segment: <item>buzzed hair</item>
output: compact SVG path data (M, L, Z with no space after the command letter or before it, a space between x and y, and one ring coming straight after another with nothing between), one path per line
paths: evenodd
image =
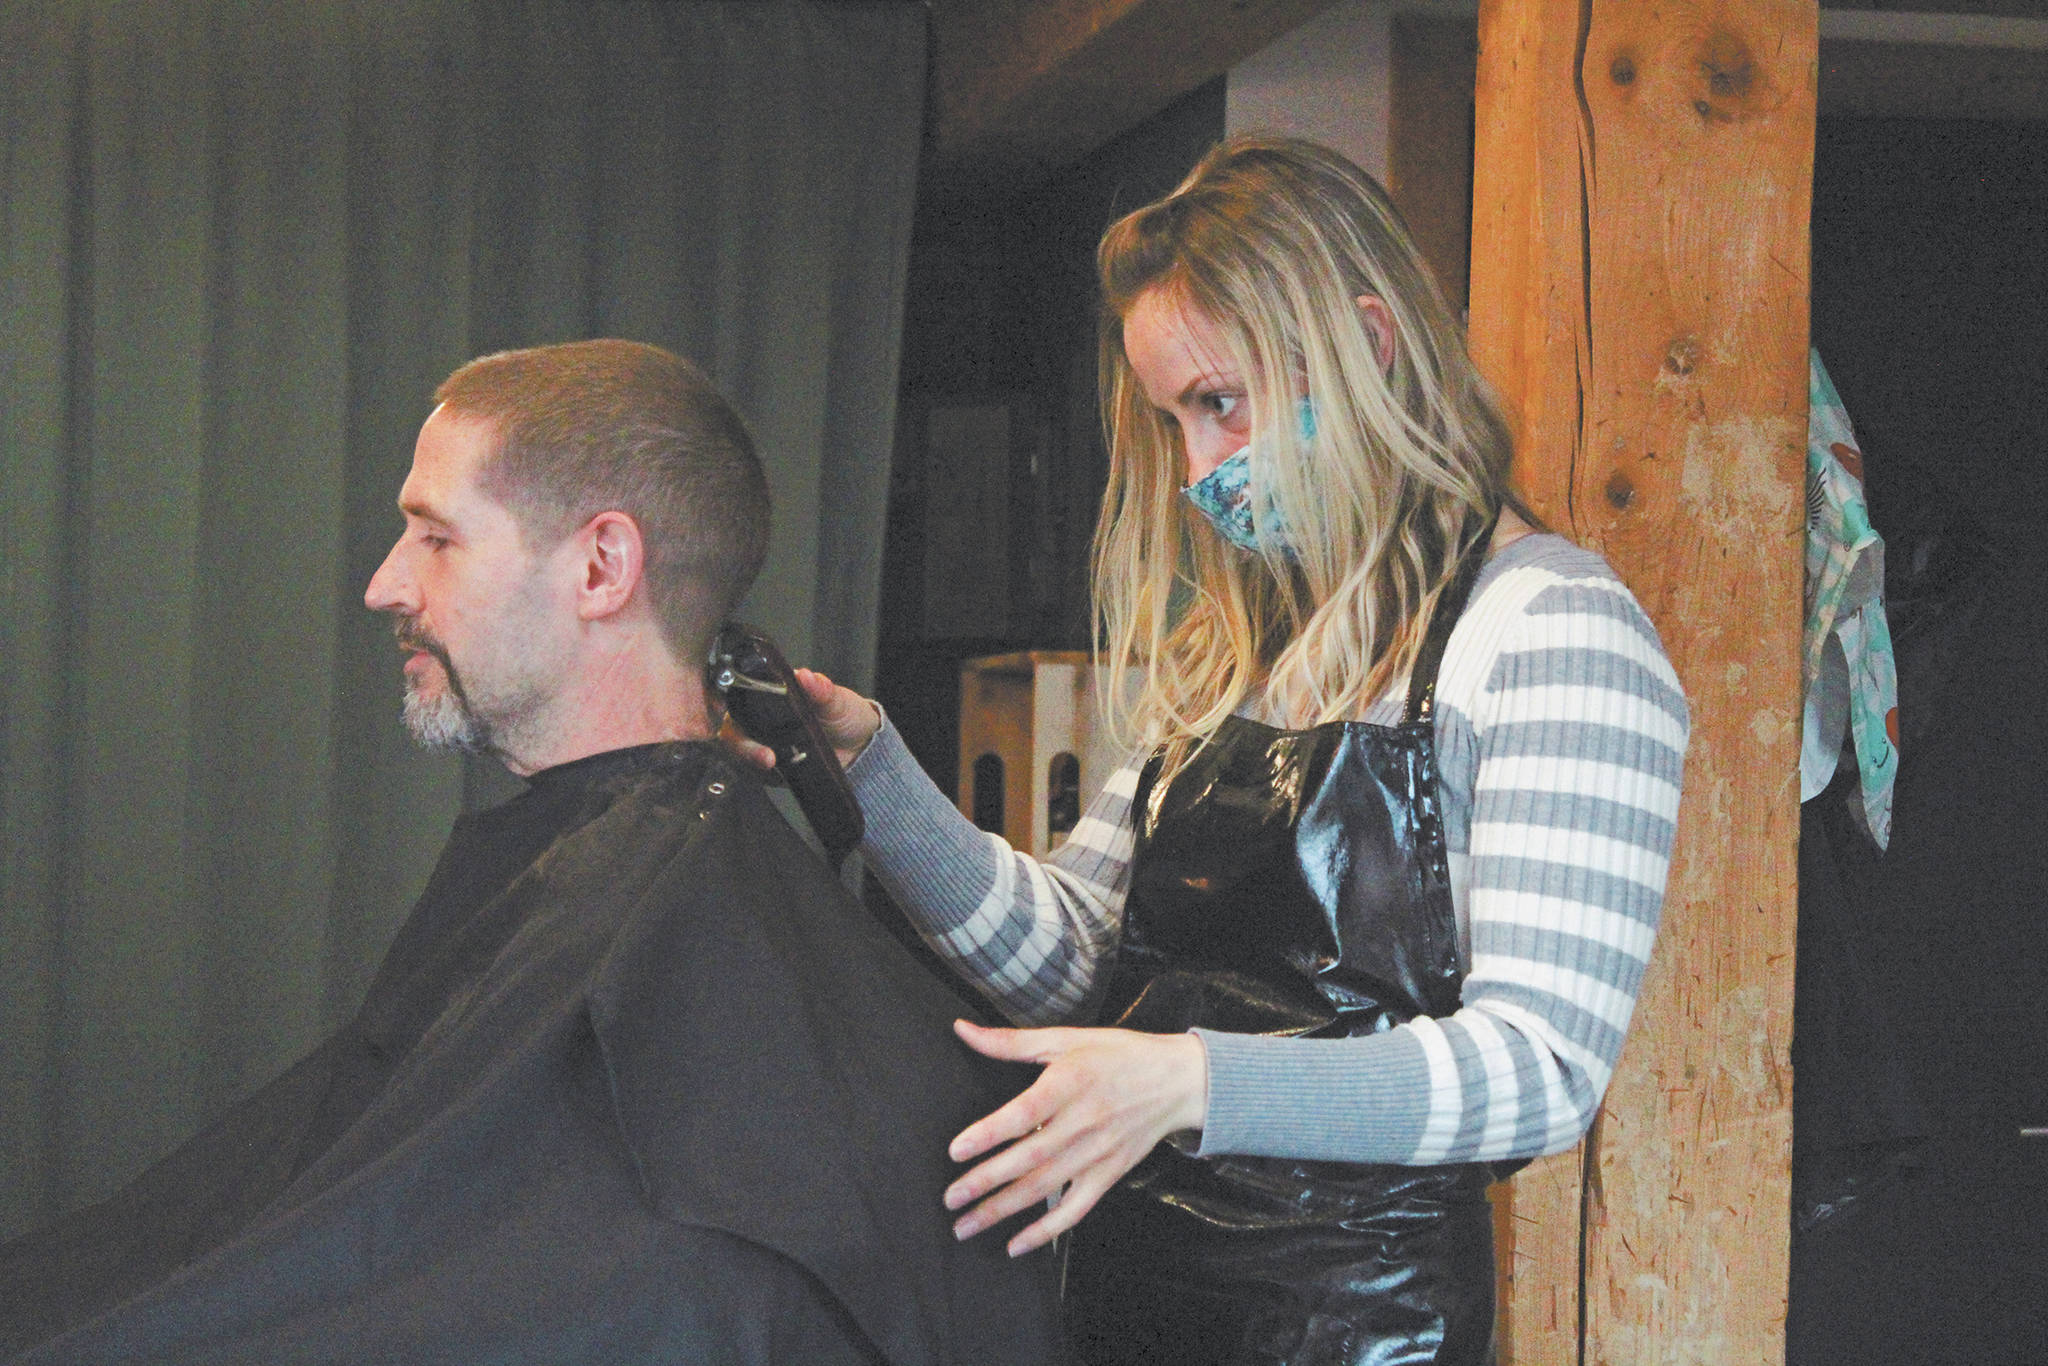
M604 511L623 511L637 522L645 545L647 594L670 645L682 655L700 650L756 577L766 555L770 521L769 489L750 435L737 413L695 364L657 346L608 338L501 352L470 361L441 384L433 397L452 412L493 424L497 443L482 472L481 486L516 515L529 545L548 548Z

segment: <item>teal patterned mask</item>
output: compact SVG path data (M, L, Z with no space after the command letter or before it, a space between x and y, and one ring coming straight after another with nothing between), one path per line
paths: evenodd
M1243 550L1254 552L1261 550L1262 540L1254 525L1250 479L1252 454L1257 443L1253 441L1232 455L1202 478L1185 487L1182 492L1227 542ZM1280 514L1268 501L1263 513L1265 547L1281 555L1291 557L1292 552ZM1297 421L1302 441L1312 440L1316 432L1315 411L1311 400L1304 396L1297 401Z

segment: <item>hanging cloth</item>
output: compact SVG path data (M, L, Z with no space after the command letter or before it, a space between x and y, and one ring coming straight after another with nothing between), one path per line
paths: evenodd
M1803 707L1800 770L1802 803L1826 791L1837 770L1846 735L1853 748L1860 781L1860 801L1851 803L1863 827L1881 850L1889 844L1892 797L1898 762L1897 672L1883 600L1883 542L1871 525L1863 491L1861 455L1849 417L1816 351L1810 351L1805 570L1805 622L1802 662Z

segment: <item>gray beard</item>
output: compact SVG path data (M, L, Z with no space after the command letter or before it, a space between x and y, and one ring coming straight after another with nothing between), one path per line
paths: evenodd
M451 686L430 698L409 685L405 693L403 709L404 724L417 743L430 750L451 750L466 753L481 753L489 748L487 730Z
M443 686L438 692L425 691L408 675L404 697L403 720L416 742L426 749L506 756L506 745L523 737L542 701L531 682L511 681L503 696L472 698L445 647L407 620L399 621L396 632L401 645L427 651L440 665L444 675Z
M443 669L444 685L438 695L424 694L414 680L407 678L403 707L403 722L418 744L430 750L452 750L467 753L481 753L490 749L490 728L469 704L468 696L445 648L423 632L410 629L409 623L401 621L397 627L400 640L430 653Z

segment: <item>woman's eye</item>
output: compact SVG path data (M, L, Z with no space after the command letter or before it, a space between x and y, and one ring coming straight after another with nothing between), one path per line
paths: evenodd
M1242 395L1226 391L1218 391L1203 395L1201 402L1216 418L1227 420L1237 411L1242 402Z

